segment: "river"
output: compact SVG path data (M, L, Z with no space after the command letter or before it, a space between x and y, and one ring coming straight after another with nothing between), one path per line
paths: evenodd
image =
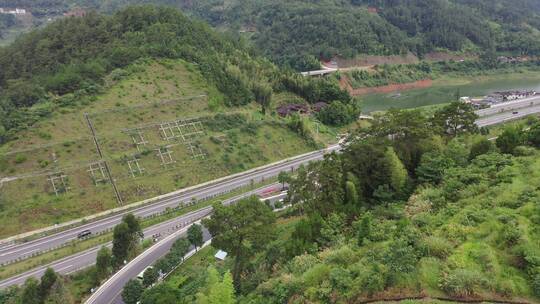
M460 96L469 96L473 97L486 95L495 91L516 90L535 90L540 91L540 73L528 73L524 74L512 74L493 77L485 77L477 79L469 79L462 81L450 80L447 82L444 80L436 80L431 88L415 89L399 92L387 94L372 94L359 97L361 102L362 112L367 113L387 110L391 108L412 108L447 103L455 99L458 91Z

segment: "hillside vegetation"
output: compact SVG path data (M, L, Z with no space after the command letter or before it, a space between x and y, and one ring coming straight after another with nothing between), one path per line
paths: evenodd
M273 110L277 101L285 103L290 99L310 103L339 100L345 104L352 103L349 94L340 90L336 81L313 80L296 75L283 73L267 60L250 55L247 50L220 36L204 24L190 20L175 9L144 6L127 8L112 16L90 14L82 18L68 18L57 21L41 30L24 35L11 45L0 49L0 136L0 217L5 223L0 230L0 235L5 236L76 218L159 195L309 151L335 139L335 132L321 125L318 135L310 130L315 124L308 117L285 119L277 118ZM99 146L94 141L94 132Z
M287 201L293 206L276 219L269 207L253 198L228 207L216 206L213 218L203 221L213 236L212 248L226 250L230 254L224 263L218 262L211 256L212 250L205 251L177 270L165 283L146 289L140 298L142 304L163 303L365 303L397 298L436 298L459 301L489 301L536 303L540 296L540 206L538 202L540 156L536 148L540 146L540 122L529 119L529 125L508 126L494 143L479 135L470 127L474 117L469 107L455 102L428 118L420 111L393 110L376 118L372 126L353 135L342 154L328 154L325 160L299 169L296 176L289 178L290 187Z
M279 64L301 70L319 68L319 59L329 59L335 56L353 58L359 55L400 55L412 53L421 58L434 51L454 52L466 54L480 54L491 50L518 55L539 55L540 19L540 5L538 0L498 0L494 1L480 0L325 0L318 1L248 0L211 0L189 1L158 0L151 3L176 7L208 22L217 28L230 32L232 36L239 37L238 32L251 41L257 50ZM0 2L0 6L29 8L36 17L55 17L76 7L108 13L113 13L129 5L150 3L145 0L116 0L104 1L82 0L42 0L38 1L17 0Z

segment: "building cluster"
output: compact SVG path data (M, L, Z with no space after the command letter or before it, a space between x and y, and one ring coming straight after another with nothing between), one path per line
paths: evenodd
M463 102L472 104L476 109L490 108L493 105L511 101L517 100L534 96L540 95L540 93L534 91L516 90L511 91L503 91L495 92L481 98L462 97L459 99Z
M5 14L22 15L28 14L27 13L26 9L14 8L15 9L0 8L0 13Z
M306 114L314 112L318 112L328 105L327 103L323 102L318 102L310 106L306 104L287 104L279 106L276 110L276 111L281 117L285 117L295 113L300 114Z

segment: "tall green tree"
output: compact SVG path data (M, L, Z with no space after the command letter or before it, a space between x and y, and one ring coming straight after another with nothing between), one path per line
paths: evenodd
M389 147L385 152L385 156L388 168L389 184L393 190L397 193L403 191L408 179L408 173L400 159L398 157L393 148Z
M122 299L125 303L126 304L137 304L137 303L141 298L142 294L144 290L142 283L139 280L135 279L130 279L126 284L123 289L121 294L122 298Z
M98 282L99 282L105 278L109 275L112 267L112 262L113 262L111 250L107 247L103 246L98 252L97 254L96 261L96 278Z
M540 148L540 123L534 123L527 132L527 139L530 144L538 148Z
M262 82L255 82L252 86L252 91L254 95L256 102L260 104L261 106L261 112L265 115L267 110L270 105L272 97L272 89L270 85L266 83Z
M121 266L128 258L128 254L131 247L131 243L133 239L130 233L130 230L128 226L125 222L121 222L121 223L115 226L113 230L113 239L112 244L113 242L112 252L114 259L114 263L116 267Z
M278 182L282 184L282 189L286 188L285 187L285 185L290 179L289 174L285 171L280 171L278 175Z
M257 253L263 250L268 243L274 238L275 229L275 217L271 209L263 203L256 197L241 200L236 204L229 206L224 206L221 204L214 204L214 212L211 218L203 220L204 225L207 227L213 237L212 244L215 248L220 248L226 251L230 256L234 258L233 269L233 275L235 286L239 286L241 277L249 260Z
M486 154L495 150L495 146L492 141L484 137L483 137L473 143L471 147L469 156L469 160L472 160L481 155Z
M185 255L189 252L190 244L189 240L183 237L183 238L178 239L173 245L171 249L171 253L175 254L182 262L184 259Z
M151 286L152 284L156 283L158 278L158 274L156 268L152 267L148 267L143 274L143 278L142 283L145 288L147 288Z
M524 135L521 128L513 126L507 126L504 130L498 137L496 140L496 145L502 153L512 154L517 146L524 144Z
M48 267L45 272L41 278L40 287L39 285L40 293L40 299L43 303L48 296L50 292L52 287L59 278L55 271L52 268Z
M192 224L188 229L187 233L187 237L189 241L195 248L197 251L197 248L203 245L203 235L202 226L198 224Z
M471 104L456 101L445 107L437 111L434 116L433 119L434 124L439 127L442 133L454 137L464 133L471 133L476 132L478 129L474 121L479 117L474 113L474 109Z
M21 297L21 303L28 304L40 304L42 303L39 283L36 279L32 278L28 278L23 286Z

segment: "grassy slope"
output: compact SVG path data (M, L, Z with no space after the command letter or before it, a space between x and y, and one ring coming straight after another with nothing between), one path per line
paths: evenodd
M463 298L463 300L478 299L527 301L537 303L528 281L528 276L518 257L519 246L526 246L539 252L540 237L537 225L538 217L538 191L536 187L540 182L540 156L538 152L533 156L514 158L512 165L498 173L505 182L496 185L474 184L459 189L463 196L460 200L449 204L447 208L437 211L430 209L431 200L437 200L441 194L430 189L423 190L411 198L407 205L398 208L422 231L420 242L426 245L427 254L421 258L413 271L399 275L391 288L368 297L364 290L355 282L348 291L348 298L352 301L379 300L398 297L427 297L423 300L406 300L393 303L447 303L429 297L460 298L445 291L441 282L460 268L479 275L469 286L475 285L474 294ZM256 289L261 294L274 294L274 290L296 290L290 299L298 298L314 303L320 303L312 291L331 288L329 273L347 271L365 273L363 263L370 263L372 257L384 253L387 240L369 242L359 248L354 240L345 240L339 244L316 253L312 259L309 254L298 257L276 270L268 280ZM201 272L210 265L214 265L223 271L230 268L231 261L217 264L211 255L213 251L209 249L195 256L193 260L181 266L166 282L173 287L179 287L184 292L188 292L196 285L201 286ZM383 208L374 212L377 219L376 234L383 239L394 233L402 234L396 230L399 221L392 218L392 212ZM515 226L514 219L521 239L517 244L508 244L508 231ZM280 239L288 239L292 226L280 219ZM313 261L307 270L300 273L290 272L294 265L304 265L302 261ZM317 273L317 280L308 279L307 273ZM328 271L319 272L322 267ZM345 294L338 292L340 298ZM292 224L298 220L293 218Z
M314 148L284 126L282 121L269 116L263 117L257 114L255 106L227 109L215 102L209 107L208 97L202 95L220 96L209 86L192 65L181 61L163 61L142 63L132 67L130 76L116 82L109 79L108 89L93 102L74 107L65 107L19 135L18 139L2 147L3 160L0 169L0 177L10 176L33 175L3 184L0 189L0 236L6 236L117 207L111 184L95 185L88 171L88 164L99 159L97 152L83 114L88 113L95 127L103 153L110 166L125 203L130 203L223 176L308 151ZM161 139L156 123L178 119L187 119L201 117L212 117L219 112L239 112L245 114L252 128L212 129L203 123L204 133L193 139L193 143L199 146L206 157L202 159L193 158L185 142L178 140L170 142ZM52 192L52 188L47 179L47 173L61 171L67 175L69 191L57 197ZM144 136L149 143L138 152L126 130L147 125L143 130ZM126 161L137 154L145 171L143 175L133 178L129 173ZM169 146L175 163L164 168L157 157L155 148Z

